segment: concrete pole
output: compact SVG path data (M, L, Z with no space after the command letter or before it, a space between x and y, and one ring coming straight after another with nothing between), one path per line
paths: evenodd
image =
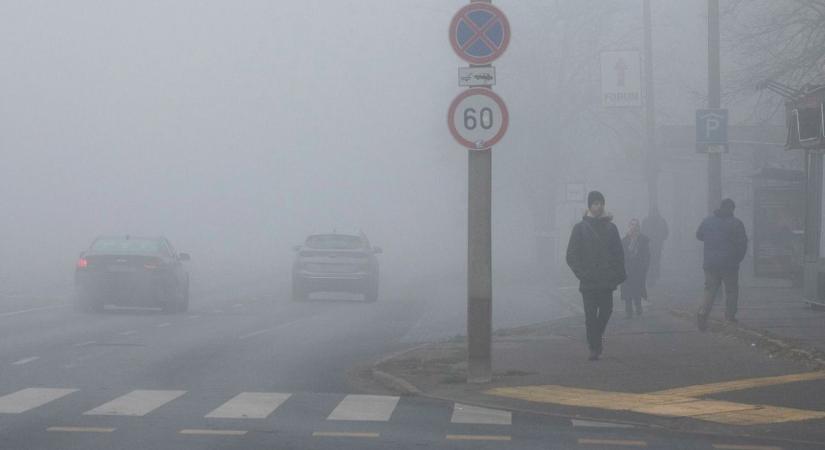
M806 188L806 221L805 226L803 288L805 298L815 301L820 301L819 276L820 245L821 239L823 172L823 156L822 151L806 150L806 177L807 181Z
M646 121L646 177L648 190L649 210L649 216L653 210L658 208L658 163L655 140L655 90L653 78L652 24L650 0L644 0L643 4L644 26L645 70Z
M491 221L492 183L492 149L477 151L469 151L468 164L468 248L467 287L468 383L486 383L492 381L491 345L492 329L492 254ZM492 3L492 0L473 0L479 2Z
M708 0L708 107L712 109L717 109L721 107L721 80L720 57L720 35L719 12L719 0ZM719 205L722 198L722 172L721 153L710 153L708 168L708 210L712 213Z

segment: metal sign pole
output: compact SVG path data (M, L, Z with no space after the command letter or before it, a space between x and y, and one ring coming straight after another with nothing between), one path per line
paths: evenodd
M490 382L492 378L491 346L492 324L492 260L491 215L492 191L492 149L477 151L470 151L468 157L468 235L467 300L468 366L468 383L483 383ZM470 2L492 3L492 0L478 0Z

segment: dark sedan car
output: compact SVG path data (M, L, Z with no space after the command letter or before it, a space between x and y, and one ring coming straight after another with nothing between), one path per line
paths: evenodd
M295 248L297 253L293 267L292 284L293 301L305 300L310 293L319 291L330 292L343 292L362 293L366 301L374 302L378 299L379 279L379 268L376 254L381 254L381 248L370 245L366 235L328 234L309 235L304 244Z
M105 305L153 307L160 307L165 312L183 312L188 309L189 299L189 276L182 263L191 257L185 253L177 253L168 240L163 237L106 236L97 238L81 255L76 264L75 279L75 306L82 311L102 311Z

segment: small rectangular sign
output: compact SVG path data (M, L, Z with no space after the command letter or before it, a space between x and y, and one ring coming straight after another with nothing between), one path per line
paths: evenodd
M494 86L496 81L495 68L491 66L489 67L469 67L459 68L458 80L460 88L461 87Z
M626 50L624 51L606 51L601 53L600 58L601 65L602 105L606 107L640 107L642 103L642 95L641 62L640 53L636 50Z
M700 109L696 111L696 144L698 152L707 153L722 153L727 152L728 144L728 137L727 133L728 123L728 111L725 109Z

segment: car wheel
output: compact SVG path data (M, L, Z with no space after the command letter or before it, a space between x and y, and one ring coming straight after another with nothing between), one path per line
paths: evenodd
M190 298L189 287L188 282L182 294L182 298L180 300L177 310L180 313L184 313L188 311Z

